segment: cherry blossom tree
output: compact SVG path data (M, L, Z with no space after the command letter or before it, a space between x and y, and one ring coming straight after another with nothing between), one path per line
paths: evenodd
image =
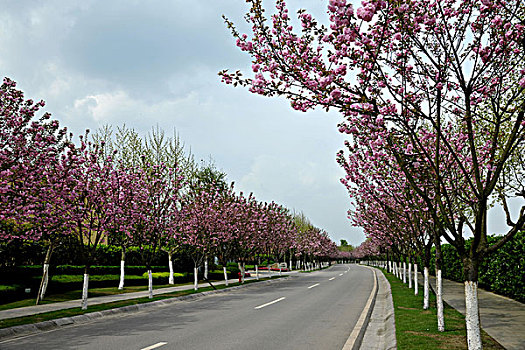
M153 297L152 275L151 264L155 256L168 240L177 238L180 234L181 219L180 208L180 190L183 185L184 177L179 173L177 168L170 168L162 164L158 165L144 164L140 173L141 180L140 184L145 192L145 198L138 208L139 212L138 218L131 229L131 233L133 245L137 247L143 263L145 264L148 274L148 284L149 298ZM147 162L144 156L143 161Z
M51 115L47 112L37 119L36 114L46 104L42 101L35 103L31 100L25 100L23 92L16 89L16 83L6 77L0 89L0 191L2 195L0 201L0 221L5 229L0 234L0 240L25 239L39 240L48 246L43 266L42 282L37 297L37 303L44 296L49 277L49 265L53 249L68 230L67 211L63 193L69 190L71 185L68 172L69 166L64 154L65 150L72 146L66 136L66 129L59 127L58 121L50 119Z
M80 259L84 265L84 279L81 305L82 309L87 309L89 270L94 261L99 244L106 241L108 230L113 221L120 211L120 207L110 201L115 198L109 194L116 185L112 181L114 166L111 158L104 158L100 148L86 141L88 137L88 131L84 137L80 137L80 148L68 155L72 160L77 162L77 166L71 171L71 176L74 182L72 189L67 195L66 199L69 204L69 211L68 216L72 223L72 230L71 234L74 239L79 250Z

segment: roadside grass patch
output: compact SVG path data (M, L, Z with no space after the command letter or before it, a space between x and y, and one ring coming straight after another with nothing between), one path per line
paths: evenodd
M391 288L395 312L395 317L397 346L399 350L440 349L445 349L449 350L454 349L467 349L466 336L465 319L463 315L444 302L445 332L439 332L437 328L437 319L436 298L434 293L430 292L430 307L427 311L422 309L423 303L423 290L421 287L419 295L414 295L413 289L409 289L407 284L403 283L393 275L382 270L390 284ZM486 333L482 330L482 340L484 349L501 350L505 349Z
M95 288L89 289L88 298L129 293L136 292L145 291L149 288L146 286L128 286L121 290L116 287ZM75 290L73 291L68 291L61 293L50 294L45 296L45 298L39 304L46 304L81 299L82 290ZM0 311L10 309L22 307L35 306L36 298L29 298L0 305ZM190 283L182 283L178 284L153 285L153 289L190 285Z
M156 295L151 299L147 297L94 305L89 305L88 299L88 310L83 310L79 307L15 318L0 320L0 329L3 328L52 320L64 317L68 317L117 308L132 305L140 304L198 293L214 290L211 286L208 287L200 287L198 291L191 289L181 291L164 293ZM74 291L50 296L43 302L48 304L53 302L79 299L82 291ZM16 307L33 306L36 299L28 299L13 303L1 305L0 310L6 310L5 305L19 304L10 308ZM111 294L120 294L124 292L115 288L101 288L88 291L91 298L93 292L96 293L98 289L102 293L107 293L103 290L112 289ZM230 282L230 286L220 285L215 286L215 289L219 290L241 285L241 283L235 282ZM137 286L125 288L127 293L139 291L130 289L141 288L140 290L147 290L147 287ZM259 280L247 280L244 284L248 284L255 283L260 281L269 280L269 278L262 278ZM156 288L172 287L177 285L164 285L162 286L156 286ZM280 278L278 275L272 278L272 280Z

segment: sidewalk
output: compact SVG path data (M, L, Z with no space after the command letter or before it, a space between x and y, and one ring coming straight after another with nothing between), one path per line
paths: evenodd
M508 350L514 349L519 350L525 349L525 305L512 299L489 292L482 289L478 289L478 299L481 324L481 328ZM464 284L445 279L443 279L443 300L464 315L465 311ZM436 285L434 276L430 276L430 282L434 290ZM424 280L422 274L419 274L418 280L421 286ZM419 292L422 293L422 288Z
M0 320L19 317L27 316L54 311L62 310L71 308L80 307L81 303L80 299L40 305L30 306L0 311ZM144 291L97 297L88 298L88 311L90 305L95 305L139 298L147 297L149 294L147 290ZM152 291L154 296L162 294L193 289L193 284L163 288L155 289ZM222 281L211 282L215 286L224 285L226 281L222 280ZM198 284L199 288L208 287L210 286L206 281ZM260 271L260 278L264 278L268 276L268 273ZM252 277L246 277L245 280L253 280L257 278L252 273ZM280 274L272 271L272 277L276 277ZM228 280L230 284L237 282L237 279ZM293 274L295 271L290 272L283 272L283 275Z

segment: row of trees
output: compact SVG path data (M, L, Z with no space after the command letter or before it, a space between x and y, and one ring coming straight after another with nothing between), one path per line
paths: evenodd
M522 1L487 0L439 0L365 1L356 9L346 0L330 0L328 6L329 26L322 25L304 10L297 11L301 32L295 31L284 0L276 0L276 10L269 20L266 16L260 0L250 0L251 8L246 18L252 28L252 35L240 34L232 22L226 19L239 48L252 56L253 77L245 78L241 72L230 73L226 70L219 73L225 83L244 86L254 93L270 96L286 96L294 109L305 111L318 107L338 109L342 117L338 131L348 135L346 150L338 153L337 160L347 174L342 182L348 190L354 206L349 215L354 224L362 227L381 252L388 250L409 256L422 255L426 265L432 245L436 247L436 268L440 276L440 246L442 239L455 247L462 262L465 285L466 321L469 349L481 349L477 291L479 263L513 238L525 225L525 206L513 211L509 204L511 197L517 204L525 198L525 98L525 5ZM490 245L487 239L487 212L498 205L506 217L508 229L500 240ZM473 243L467 247L464 240L470 235ZM442 319L438 317L439 329L444 330Z
M227 186L224 175L211 164L197 165L178 137L170 138L157 128L144 140L133 130L123 127L114 134L110 126L99 130L92 136L87 131L76 146L71 135L46 113L38 119L36 115L44 103L25 100L22 92L16 89L14 82L6 78L0 89L0 241L6 241L15 239L41 241L47 244L42 282L37 301L43 298L49 277L49 266L53 250L66 236L75 243L79 252L79 262L85 266L82 308L86 309L90 266L94 264L97 248L102 244L119 245L122 249L120 289L124 287L124 267L126 250L136 246L149 273L149 293L152 298L151 261L160 249L166 250L170 258L170 270L173 274L171 255L176 252L184 251L193 259L195 270L195 289L197 289L197 268L210 258L217 257L225 267L228 261L238 261L242 267L246 261L256 261L262 255L273 256L282 261L286 255L304 261L337 256L337 248L325 232L314 227L299 215L294 216L285 208L273 202L265 203L256 200L252 194L235 193L233 185Z

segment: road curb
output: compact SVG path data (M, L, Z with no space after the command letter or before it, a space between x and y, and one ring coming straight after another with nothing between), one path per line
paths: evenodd
M269 280L256 282L243 285L235 286L223 289L203 292L176 297L140 304L130 305L122 307L100 311L74 316L61 318L30 324L16 326L0 329L0 342L19 337L33 334L41 332L45 332L62 327L81 324L95 321L102 318L125 314L129 313L133 313L156 307L166 306L177 302L191 300L210 295L219 294L261 285L266 284L271 284L276 283L296 277L297 276L288 276Z
M381 270L376 269L378 280L378 289L376 297L376 301L359 350L392 350L396 349L397 345L395 326L395 316L392 296L389 282L384 275Z

